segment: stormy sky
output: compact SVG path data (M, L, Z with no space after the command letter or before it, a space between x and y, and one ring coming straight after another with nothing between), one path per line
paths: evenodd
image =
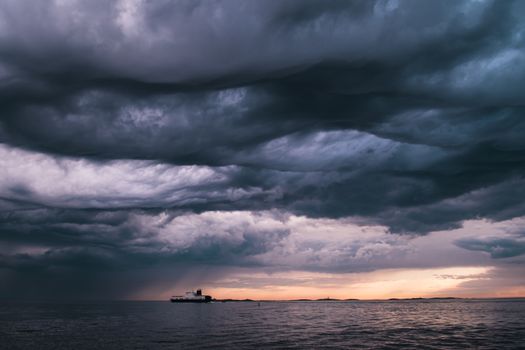
M7 0L0 2L0 297L163 299L173 293L201 286L218 297L305 297L310 296L383 297L428 295L495 296L525 296L525 1L385 1L234 1L141 1Z

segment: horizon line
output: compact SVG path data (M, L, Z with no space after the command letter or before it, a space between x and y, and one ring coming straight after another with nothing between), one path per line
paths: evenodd
M461 297L447 296L445 297L420 297L398 298L397 297L368 299L350 298L341 299L339 298L319 298L313 299L307 298L285 299L258 299L246 298L242 299L230 298L212 299L212 301L221 302L363 302L386 301L417 301L426 300L430 301L449 300L500 300L521 299L525 299L525 296L493 297ZM18 298L0 297L0 302L7 302L11 301L20 302L96 302L169 302L169 299L77 299L43 298Z

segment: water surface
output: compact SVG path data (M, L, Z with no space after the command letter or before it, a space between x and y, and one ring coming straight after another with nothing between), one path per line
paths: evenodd
M199 304L172 304L168 302L46 303L0 303L0 348L5 349L194 349L243 349L260 348L293 349L325 348L390 349L400 348L411 349L525 349L525 299L508 300L469 300L350 302L267 302L257 303L242 302Z

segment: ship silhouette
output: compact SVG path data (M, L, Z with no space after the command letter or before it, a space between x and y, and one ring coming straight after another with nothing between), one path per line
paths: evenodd
M178 303L206 303L211 302L212 298L211 296L207 295L203 295L201 289L198 289L195 291L186 292L183 296L172 296L170 299L171 302Z

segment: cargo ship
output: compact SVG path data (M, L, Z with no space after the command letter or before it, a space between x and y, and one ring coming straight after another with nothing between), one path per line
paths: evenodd
M170 299L171 302L178 303L208 303L212 301L212 297L208 295L203 295L201 289L198 289L195 291L186 292L185 295L181 296L172 296Z

